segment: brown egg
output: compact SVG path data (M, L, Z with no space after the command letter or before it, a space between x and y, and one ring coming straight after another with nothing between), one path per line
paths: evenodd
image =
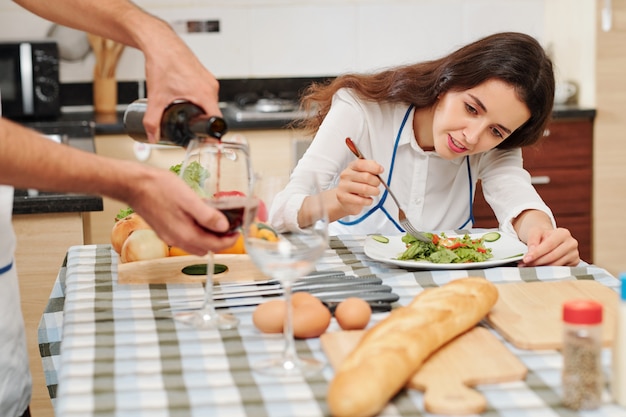
M274 300L268 301L257 306L252 316L253 323L257 329L264 333L281 333L283 330L283 325L286 313L286 304L284 300L280 299L281 300Z
M292 298L291 296L292 305L296 308L308 303L322 304L320 300L308 292L301 291L293 293Z
M331 320L331 312L320 302L308 302L293 308L293 321L294 337L300 339L313 338L318 337L325 332L329 325Z
M364 329L369 323L371 316L371 307L365 300L355 297L351 297L344 300L338 304L335 310L335 317L340 327L344 330L357 330Z

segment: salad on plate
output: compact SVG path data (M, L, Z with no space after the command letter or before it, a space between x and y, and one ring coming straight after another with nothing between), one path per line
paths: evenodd
M425 261L439 264L443 263L447 264L462 263L485 262L493 257L492 249L485 246L485 242L491 242L496 240L501 236L496 232L492 232L478 237L473 237L467 234L461 236L449 237L444 233L439 234L427 233L423 233L431 239L431 242L423 242L416 239L407 233L401 239L406 246L406 250L398 255L397 259L403 261Z

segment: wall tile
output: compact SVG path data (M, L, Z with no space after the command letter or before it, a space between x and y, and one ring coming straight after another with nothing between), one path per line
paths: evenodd
M459 10L460 0L425 0L421 1L403 2L399 1L383 3L364 4L359 7L358 38L356 48L358 55L357 70L368 71L378 68L412 63L441 56L450 51L452 45L459 44L462 38L461 24L462 16Z
M461 7L463 19L463 42L467 43L492 33L504 31L517 31L526 33L535 37L541 42L543 37L545 2L550 0L474 0L461 2Z
M217 0L187 0L180 2L173 0L136 0L137 4L169 22L216 19L220 21L220 33L180 34L205 66L221 79L240 78L301 77L334 75L349 71L367 71L440 56L461 45L490 33L505 30L518 30L535 36L553 49L560 61L569 68L557 68L575 81L579 75L586 76L593 85L593 70L585 70L586 66L593 67L593 47L577 47L584 55L570 50L571 42L594 42L593 37L567 24L567 18L547 21L546 14L555 0ZM32 14L12 2L0 2L0 41L10 39L40 39L45 37L51 23ZM116 76L123 82L144 79L144 59L138 51L127 47L120 60ZM91 53L82 62L61 62L61 78L63 82L91 82L94 61ZM559 15L577 14L574 10L569 11L569 0L560 0ZM588 32L593 30L592 24L581 27ZM584 0L585 5L595 0Z
M356 42L355 7L349 6L320 4L315 6L259 7L254 9L254 18L250 22L251 68L255 76L302 76L333 75L353 68L356 61Z

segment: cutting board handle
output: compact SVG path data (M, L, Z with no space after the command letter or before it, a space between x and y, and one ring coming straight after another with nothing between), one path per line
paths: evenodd
M484 396L479 392L464 385L461 381L445 380L439 380L425 387L424 398L424 404L427 411L434 414L451 415L478 414L485 410L487 402Z

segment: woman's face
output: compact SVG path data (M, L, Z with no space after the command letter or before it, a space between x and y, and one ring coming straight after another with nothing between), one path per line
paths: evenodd
M494 148L512 134L515 130L523 125L530 117L530 112L526 105L517 96L513 87L497 79L491 79L471 89L462 91L449 91L443 95L435 106L433 121L433 145L440 156L446 159L452 159L462 156L484 152Z

